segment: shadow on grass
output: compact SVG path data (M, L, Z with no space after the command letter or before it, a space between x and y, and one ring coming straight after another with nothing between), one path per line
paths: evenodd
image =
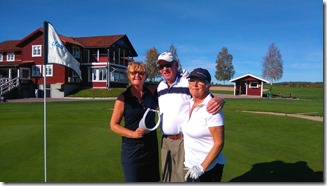
M323 182L323 172L321 171L315 172L307 166L307 162L301 161L294 163L285 163L281 161L272 161L274 162L262 163L258 163L253 165L251 170L237 177L230 180L229 182Z

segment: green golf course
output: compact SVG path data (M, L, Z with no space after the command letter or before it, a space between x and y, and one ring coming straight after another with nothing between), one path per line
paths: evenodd
M254 98L250 99L238 98L226 98L226 103L223 110L225 118L225 143L223 151L227 160L224 170L222 182L322 182L324 167L324 122L292 117L285 115L260 114L241 111L256 111L317 116L324 117L324 91L322 86L314 87L290 87L277 85L272 88L277 97L269 98ZM121 137L111 131L109 125L109 121L111 117L114 101L104 100L84 101L47 102L46 126L47 136L46 150L47 154L47 182L106 183L124 182L123 173L120 160ZM38 102L14 103L9 102L0 104L0 166L0 182L26 183L44 182L44 103ZM286 98L290 91L295 98ZM161 133L157 130L159 140L161 144ZM104 96L113 96L101 93Z

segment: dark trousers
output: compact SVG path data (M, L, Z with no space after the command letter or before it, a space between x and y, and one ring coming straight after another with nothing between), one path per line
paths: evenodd
M157 141L155 141L154 145L149 144L127 143L122 143L121 161L125 179L125 182L156 182L160 181L159 164L159 157L158 150Z
M192 179L189 177L187 178L187 182L221 182L223 171L224 165L220 164L216 164L214 168L209 171L207 171L197 179L196 180Z

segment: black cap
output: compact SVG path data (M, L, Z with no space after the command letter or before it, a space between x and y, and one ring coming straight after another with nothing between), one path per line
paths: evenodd
M209 72L208 71L208 70L201 68L197 68L195 69L189 74L188 78L195 77L196 77L202 80L206 80L209 83L211 83L211 76Z

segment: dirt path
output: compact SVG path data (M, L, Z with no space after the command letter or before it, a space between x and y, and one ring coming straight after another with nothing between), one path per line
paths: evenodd
M234 87L232 86L212 86L211 85L210 90L214 90L229 91L234 91ZM263 91L267 91L269 89L263 89Z
M247 112L261 114L269 114L274 115L285 116L301 118L316 121L323 122L323 117L317 116L311 116L303 114L293 114L279 113L271 112L251 111L239 111L242 112ZM117 98L47 98L47 102L64 101L79 101L84 100L82 101L102 100L114 100ZM6 100L9 102L42 102L45 100L42 98L30 98L28 99L18 99ZM226 98L258 98L258 96L238 96L223 94L214 94L221 97ZM215 86L211 87L212 90L222 90L233 91L233 87Z
M323 122L323 117L317 116L311 116L303 114L291 114L281 113L269 112L253 111L239 111L242 112L256 113L259 114L267 114L274 115L285 116L294 117L306 119L316 121Z
M317 116L310 116L305 114L292 114L280 113L270 112L252 111L239 111L242 112L247 112L261 114L267 114L274 115L285 116L301 118L316 121L323 122L323 117ZM238 96L230 95L220 94L216 94L220 96L220 97L227 98L259 98L256 96ZM217 86L213 86L209 89L214 90L220 90L229 91L233 91L233 87Z
M229 91L233 91L234 89L234 87L232 86L212 86L211 85L210 90L218 90Z

